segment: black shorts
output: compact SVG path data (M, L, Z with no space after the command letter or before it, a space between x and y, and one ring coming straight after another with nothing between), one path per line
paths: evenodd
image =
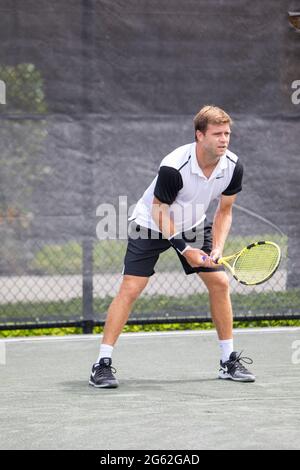
M146 277L150 277L155 273L154 268L160 254L171 248L175 251L180 260L185 272L187 275L200 272L207 272L224 271L223 266L218 266L214 268L198 267L194 268L190 266L185 257L172 247L170 243L162 234L138 225L133 222L131 225L126 254L125 256L123 274ZM209 255L212 249L212 224L206 221L198 227L187 232L182 237L190 246L201 249Z

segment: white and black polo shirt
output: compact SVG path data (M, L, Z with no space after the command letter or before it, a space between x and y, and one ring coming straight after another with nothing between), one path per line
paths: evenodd
M199 224L205 219L207 210L211 202L222 195L234 195L242 190L243 167L236 155L229 150L222 156L213 172L209 178L204 175L198 164L196 156L196 142L177 148L162 160L158 174L152 182L136 205L133 213L129 220L134 220L138 224L156 231L160 231L151 216L152 205L154 196L162 202L170 205L170 213L179 232L183 232Z

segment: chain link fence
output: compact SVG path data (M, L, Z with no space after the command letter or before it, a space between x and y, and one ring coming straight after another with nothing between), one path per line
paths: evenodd
M23 256L18 258L12 256L7 260L6 271L1 273L0 320L2 329L10 327L49 325L85 325L86 323L103 324L108 306L119 287L122 277L121 272L126 245L126 241L100 241L94 240L92 257L93 261L93 276L84 279L83 270L83 243L78 240L59 240L35 241L17 240L18 236L10 226L10 248L14 253L16 241ZM137 303L131 317L131 323L180 322L210 320L208 294L197 276L185 276L175 253L170 249L160 257L155 274ZM257 221L254 221L255 231L241 236L232 234L227 241L226 253L232 253L250 241L267 238L277 242L281 246L283 257L280 267L272 279L265 284L253 287L243 286L231 278L231 288L235 319L244 319L299 318L299 290L287 288L287 259L288 239L285 235L271 231L268 225L258 233L257 228ZM84 311L83 296L84 280L90 284L92 295L92 310ZM233 215L235 220L233 228L238 226L244 217L238 213ZM1 224L1 232L8 233Z
M8 84L9 113L1 111L1 183L0 212L1 251L0 264L0 329L40 326L81 325L89 332L95 324L103 324L109 304L118 291L122 276L123 260L126 248L126 240L97 240L96 233L97 219L96 214L97 202L105 202L104 196L110 193L97 185L97 145L92 140L90 162L82 152L77 152L77 140L82 136L92 138L94 134L103 124L94 118L83 125L81 116L70 123L65 117L48 114L43 94L42 77L32 64L22 64L15 67L0 68L0 78ZM289 238L282 230L265 217L236 205L234 210L233 225L225 253L229 254L258 239L271 239L281 246L283 259L279 269L272 279L260 286L246 287L231 279L232 300L236 319L271 318L299 318L299 289L288 287L288 256ZM130 318L131 323L204 321L210 319L208 294L197 276L185 276L175 252L171 249L161 255L155 274L138 301ZM147 171L149 182L155 175L155 168ZM86 167L89 163L93 167L88 176ZM113 187L112 192L118 193L118 187ZM251 191L251 178L248 184Z
M5 84L6 103L0 105L0 329L81 325L87 333L96 325L103 325L109 304L118 291L121 282L126 240L98 240L96 234L98 205L108 203L117 210L119 196L128 196L128 205L135 203L156 174L161 159L176 147L193 140L192 115L185 105L172 108L172 96L161 72L165 56L154 54L159 43L157 36L145 43L136 26L155 31L167 26L173 32L168 15L157 15L160 23L147 22L143 12L135 1L127 2L122 21L113 24L107 1L90 1L75 2L70 11L49 10L49 22L57 27L57 40L68 70L68 79L61 89L63 64L56 70L49 51L49 62L21 60L20 53L13 53L15 65L0 65L0 81ZM298 158L299 114L285 101L286 116L278 116L278 104L272 109L272 101L265 99L269 115L258 118L256 113L263 109L259 98L247 119L247 111L226 94L229 88L215 84L212 93L222 105L222 97L237 110L232 150L240 155L245 167L244 189L234 209L233 226L224 252L229 254L256 240L269 238L281 246L283 257L279 270L267 283L254 287L245 287L230 279L235 319L300 318L298 197ZM185 276L175 253L170 249L160 257L155 274L136 303L130 318L130 323L179 322L210 320L208 294L196 275ZM205 93L199 93L197 79L188 83L190 104L204 103L209 95L209 81L207 76L201 85ZM150 84L142 78L145 64L152 75L152 84L165 83L153 101L149 98ZM281 25L279 33L289 45L289 65L298 46ZM178 50L174 56L171 47L168 56L174 65L177 55L194 64L193 58ZM144 63L145 57L137 47L140 40L154 61ZM139 67L131 59L139 56L142 69L132 76L129 71ZM282 147L289 158L288 176L282 161ZM290 80L295 69L289 66L280 74L285 81L288 69ZM245 57L237 51L236 57L242 71ZM36 17L36 30L45 40L47 33L38 29L40 23ZM254 94L245 97L250 110ZM119 37L126 38L128 49L124 49ZM147 101L144 100L142 82L146 83ZM269 68L265 77L275 85ZM243 83L243 77L235 76L235 85ZM174 93L181 94L178 83L174 82ZM230 37L225 40L237 44L237 37ZM257 59L262 67L265 59L259 55ZM257 28L256 18L247 18ZM270 32L274 27L272 22L265 27ZM70 16L72 28L65 29ZM184 13L180 2L179 20ZM270 40L265 54L274 44ZM125 72L125 81L118 80ZM27 19L24 10L20 17ZM114 11L122 7L114 4ZM133 56L128 57L130 46ZM164 2L162 9L169 9Z

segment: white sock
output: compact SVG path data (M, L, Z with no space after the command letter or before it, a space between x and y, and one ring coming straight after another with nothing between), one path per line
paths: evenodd
M97 360L96 363L99 363L101 358L112 358L113 346L105 344L101 344L100 348L100 352Z
M227 340L219 340L219 343L221 351L221 360L223 363L227 361L229 359L230 355L233 351L233 339L229 339Z

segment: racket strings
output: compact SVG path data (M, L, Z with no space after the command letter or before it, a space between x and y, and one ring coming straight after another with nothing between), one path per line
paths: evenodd
M280 252L277 246L270 244L262 244L260 245L256 245L242 252L235 261L234 266L234 271L237 278L246 283L258 283L268 278L277 268L280 258Z

